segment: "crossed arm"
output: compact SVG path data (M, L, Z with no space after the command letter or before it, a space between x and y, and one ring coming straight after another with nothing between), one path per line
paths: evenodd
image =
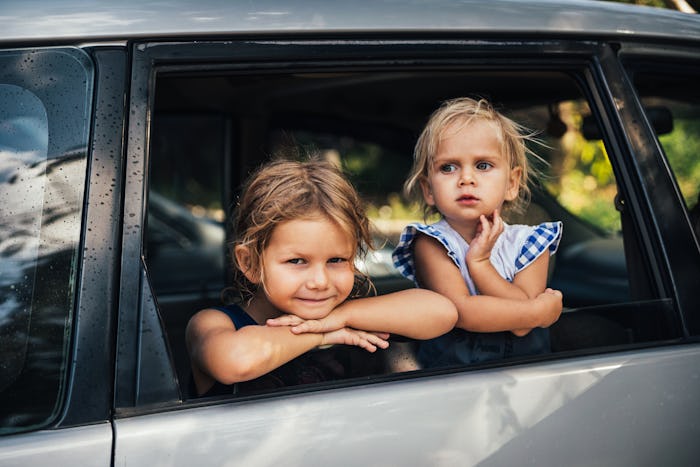
M251 380L270 372L302 354L320 345L333 344L355 345L373 353L378 348L386 348L388 335L344 328L325 333L314 333L295 335L287 327L273 327L257 325L247 326L237 330L229 317L221 311L213 309L205 309L194 315L188 324L186 331L186 342L192 365L193 377L199 394L206 392L216 380L225 385Z
M320 320L304 320L293 315L285 315L279 318L268 320L267 324L271 326L291 326L292 333L326 332L345 327L383 333L396 334L406 337L423 340L440 336L453 328L458 317L454 304L447 298L429 290L419 289L408 289L384 295L349 300L335 309L326 317Z
M194 315L188 324L186 331L186 342L192 365L193 376L199 394L206 392L216 380L226 385L254 379L275 369L308 351L322 345L333 344L355 345L371 352L379 348L387 348L389 332L419 339L426 339L439 336L453 328L457 317L455 307L449 299L427 290L412 289L381 296L350 300L333 310L330 315L322 320L304 321L292 315L288 315L268 321L267 325L250 325L237 330L229 317L219 310L205 309ZM297 324L295 328L288 327Z
M422 287L435 291L449 298L456 306L458 314L457 327L476 332L487 332L510 331L522 336L535 327L548 327L557 320L562 310L562 297L560 292L542 287L544 292L535 294L531 297L516 285L509 284L499 275L500 281L518 289L504 288L499 282L494 281L494 288L501 287L497 292L505 296L471 295L459 271L437 240L420 234L415 240L414 255L418 281ZM479 284L481 292L488 293L490 284Z

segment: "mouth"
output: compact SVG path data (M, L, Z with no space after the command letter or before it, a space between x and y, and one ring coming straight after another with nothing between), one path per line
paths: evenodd
M457 202L460 204L464 204L468 205L477 203L480 199L474 195L466 194L457 198Z
M332 299L332 297L317 298L313 298L297 297L297 300L307 305L313 306L316 305L322 305L326 303Z

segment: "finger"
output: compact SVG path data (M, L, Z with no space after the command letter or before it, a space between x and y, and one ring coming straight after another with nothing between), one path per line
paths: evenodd
M490 236L491 228L491 224L484 214L480 216L481 231L485 237L485 238L489 238Z
M265 321L268 326L295 326L300 324L304 322L304 320L294 315L284 315L277 318L272 318Z
M494 217L493 226L494 235L498 236L499 235L503 232L504 228L504 223L502 218L498 209L496 209L494 213Z
M383 349L388 348L389 344L386 340L378 335L378 333L374 333L362 332L361 337L368 341L372 344Z
M317 320L308 320L301 323L292 327L291 330L294 334L310 333L314 333L325 332L321 325L321 323Z

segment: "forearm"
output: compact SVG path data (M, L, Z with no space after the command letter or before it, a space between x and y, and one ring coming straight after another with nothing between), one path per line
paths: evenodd
M422 289L409 289L390 294L353 300L347 302L332 313L339 313L346 326L358 329L395 334L417 339L429 339L442 335L453 328L457 318L454 304L447 298L437 293Z
M456 327L475 332L495 332L536 328L539 324L534 300L518 300L482 295L475 296L463 296L454 302L457 306L458 316Z
M268 373L297 357L321 344L323 338L321 334L311 333L299 335L292 334L288 327L247 326L236 332L236 339L225 342L220 346L214 342L209 348L209 355L207 368L210 375L215 379L224 384L231 384L238 382L251 380Z
M503 278L498 272L490 261L475 263L469 263L469 273L476 287L481 295L485 295L507 299L520 300L531 298L523 289Z

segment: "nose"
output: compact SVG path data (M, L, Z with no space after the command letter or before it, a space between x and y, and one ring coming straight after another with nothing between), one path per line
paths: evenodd
M310 289L325 289L328 285L329 281L328 272L324 264L322 265L320 264L310 268L309 273L307 280L307 287Z
M461 171L459 179L459 184L460 186L469 185L473 185L475 184L475 180L473 171L469 168L463 168Z

